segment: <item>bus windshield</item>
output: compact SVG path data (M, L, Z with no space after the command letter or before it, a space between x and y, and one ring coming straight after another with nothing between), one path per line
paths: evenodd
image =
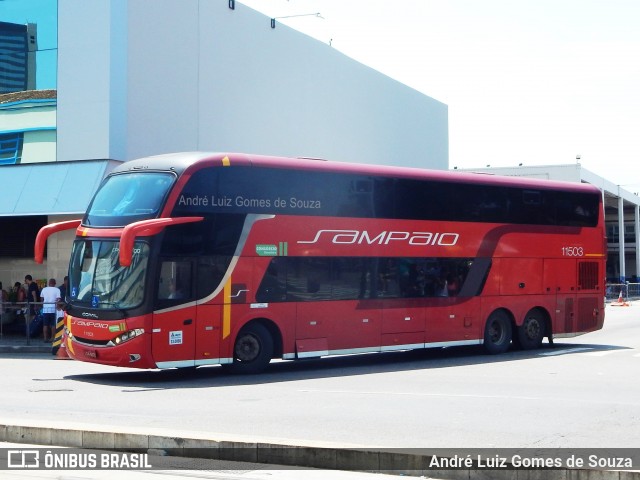
M122 267L119 263L119 242L98 240L75 240L73 247L69 271L70 292L71 302L78 306L90 308L115 309L127 309L139 306L143 302L146 272L149 256L149 245L140 241L134 244L132 262L131 267Z
M175 175L168 173L158 173L150 172L140 173L136 172L110 176L101 186L97 192L91 204L83 221L84 225L118 227L133 222L150 218L154 218L158 215L165 198L175 179Z

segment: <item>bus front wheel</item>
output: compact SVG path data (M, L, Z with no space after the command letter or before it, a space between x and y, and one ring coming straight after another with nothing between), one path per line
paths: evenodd
M506 312L498 310L492 313L489 317L485 326L484 341L484 347L487 352L491 354L499 354L507 351L511 342L512 332L511 320L510 319Z
M526 315L523 324L517 328L517 332L518 342L522 349L526 350L539 348L541 345L545 335L546 330L545 325L545 318L541 311L537 309L531 309Z
M233 363L230 367L234 373L251 374L258 373L264 370L270 362L273 352L273 340L268 330L261 324L256 323L248 325L241 330L235 342Z

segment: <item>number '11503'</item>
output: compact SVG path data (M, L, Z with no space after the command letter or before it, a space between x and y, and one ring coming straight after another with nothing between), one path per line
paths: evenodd
M563 256L565 256L580 257L584 255L584 252L583 247L571 246L565 246L567 247L562 247L562 252Z

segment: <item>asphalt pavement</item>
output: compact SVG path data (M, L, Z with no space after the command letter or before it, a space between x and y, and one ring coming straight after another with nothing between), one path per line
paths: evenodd
M332 472L374 472L379 474L419 476L425 478L516 478L512 460L517 457L523 462L534 462L534 458L543 458L546 452L542 448L537 456L528 451L519 456L516 451L482 451L484 459L478 462L476 451L468 450L447 453L443 450L347 448L317 442L279 443L260 438L251 439L247 435L210 438L206 436L182 436L170 431L162 432L155 429L95 426L82 423L70 423L59 417L49 422L15 422L0 415L0 442L13 442L1 445L3 451L11 445L37 445L51 448L62 447L77 449L142 452L155 458L182 458L188 460L179 468L191 471L197 460L244 462L265 467L249 469L259 478L269 470L269 465L293 466ZM558 478L577 479L610 478L618 480L640 479L640 471L619 470L609 464L616 461L608 457L602 459L602 463L590 468L569 467L565 465L549 470L529 469L517 469L517 479ZM0 339L0 354L18 361L23 358L38 358L55 360L50 345L36 338L27 342L24 337L2 335ZM440 468L432 463L434 456L448 459L462 454L477 461L468 465L463 458L451 468ZM231 477L205 476L200 478L235 478L241 469L231 471ZM294 470L286 472L294 478L302 478L299 471ZM324 478L360 478L356 477L325 476ZM503 459L508 463L503 468L500 464ZM637 465L638 459L633 458L633 467ZM4 477L5 471L0 471L0 478ZM274 479L290 477L270 476ZM255 478L246 474L243 478ZM636 452L624 453L634 456Z

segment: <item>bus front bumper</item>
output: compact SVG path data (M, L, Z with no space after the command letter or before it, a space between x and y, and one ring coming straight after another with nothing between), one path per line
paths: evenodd
M69 337L64 338L64 344L69 356L75 360L114 366L144 369L150 369L157 368L148 349L149 343L145 341L144 334L127 342L116 346L89 345Z

